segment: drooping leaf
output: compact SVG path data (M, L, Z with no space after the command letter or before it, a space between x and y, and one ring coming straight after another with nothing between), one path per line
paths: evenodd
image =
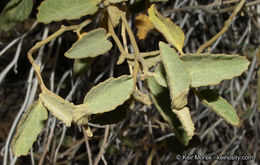
M95 57L103 54L112 48L112 43L106 39L106 30L101 28L99 28L89 32L76 42L73 45L65 54L66 57L74 59L78 59L91 57Z
M205 106L209 108L215 112L220 116L227 122L232 125L233 125L237 126L239 123L239 118L237 115L236 111L225 99L220 96L214 91L210 89L207 89L199 91L198 96L200 100Z
M43 91L39 96L43 104L52 114L54 116L60 120L68 127L72 126L71 125L73 112L76 107L75 106L75 105L64 99L54 93L50 91Z
M167 82L165 70L162 64L159 64L155 69L155 78L157 82L157 83L164 87L167 87Z
M137 38L138 36L139 40L142 40L146 38L148 32L152 30L153 28L154 30L154 27L152 23L150 21L147 15L146 14L142 14L142 13L138 15L135 19L135 25L137 29Z
M11 144L13 153L17 156L26 155L36 140L39 133L41 132L45 125L45 119L46 121L48 117L48 113L47 111L40 100L34 102L27 110L25 114L19 123L17 129L16 133L13 139Z
M194 134L195 127L194 126L190 113L189 108L185 107L183 109L179 110L173 110L174 114L175 113L182 124L183 128L184 128L188 135L188 136L192 137Z
M83 59L75 59L73 67L73 71L76 78L77 77L81 75L90 68L91 65L93 60L92 58L85 58Z
M189 142L189 141L192 137L187 134L189 133L187 133L182 125L181 121L178 118L176 114L172 112L171 105L170 94L168 89L161 86L156 82L155 78L151 77L150 76L147 80L147 85L151 92L151 97L156 107L160 113L161 115L168 124L175 134L178 139L183 145L187 146Z
M111 3L119 3L129 1L127 0L107 0Z
M120 15L122 11L116 6L110 5L107 7L107 10L109 14L113 27L115 27L119 24L121 16Z
M190 77L189 72L184 64L179 58L178 54L176 53L174 49L171 49L168 45L163 43L164 42L160 42L159 44L162 62L163 65L165 69L168 85L169 86L173 109L177 109L178 110L183 108L187 103L187 96L188 94L191 81Z
M113 110L117 107L125 102L129 98L133 91L134 87L134 83L132 77L128 75L124 75L117 78L110 78L107 80L97 85L90 90L87 94L84 99L84 104L86 104L88 110L93 114L97 114L107 112Z
M249 62L247 59L238 55L213 54L189 54L181 56L181 60L183 60L190 73L190 76L192 80L191 86L194 87L206 86L211 85L215 85L221 82L222 80L231 79L234 77L238 76L244 72L248 68Z
M182 49L184 44L185 38L185 36L183 32L180 28L180 27L175 24L168 18L163 17L156 9L154 3L149 9L148 11L149 15L149 19L156 29L165 37L167 41L173 45L182 55L183 53Z
M88 15L94 14L98 9L98 3L102 0L44 0L38 8L37 20L40 22L47 24L53 21L60 21L65 19L67 20L71 20L78 19L83 16Z
M17 24L25 20L30 14L32 10L33 6L33 0L11 0L5 7L0 15L0 29L7 31L9 30Z

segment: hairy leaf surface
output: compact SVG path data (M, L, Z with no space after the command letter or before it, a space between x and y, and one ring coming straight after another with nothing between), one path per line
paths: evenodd
M155 69L155 78L158 84L159 84L164 87L167 87L168 86L167 83L166 75L165 70L162 64L159 64Z
M39 133L41 132L45 125L45 119L46 121L48 117L48 113L47 111L40 100L34 102L27 110L25 114L21 120L18 125L17 130L12 142L12 149L13 153L17 156L26 155L36 140Z

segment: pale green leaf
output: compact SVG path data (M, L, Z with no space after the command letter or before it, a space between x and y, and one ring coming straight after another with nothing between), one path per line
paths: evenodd
M209 108L215 112L220 116L227 122L233 125L237 126L239 123L239 118L237 115L236 111L225 99L220 96L214 91L210 89L207 89L203 90L198 92L200 93L197 94L200 100L205 106Z
M165 37L167 41L173 45L182 55L183 53L182 49L184 44L185 38L185 36L183 32L180 28L180 27L175 24L168 18L163 17L156 9L154 4L149 8L148 12L149 14L149 18L151 22L158 31Z
M144 57L145 62L149 68L154 66L158 64L161 60L161 59L160 55L155 55L157 56L150 56ZM134 66L134 59L127 59L128 64L132 66Z
M44 91L39 96L44 105L52 114L54 116L60 120L68 127L72 126L71 125L73 112L76 107L75 105L57 95L50 91Z
M81 75L90 68L93 60L93 58L86 58L82 59L75 59L73 67L73 71L76 78L77 77Z
M189 133L187 133L182 125L181 121L178 118L176 114L172 112L171 105L170 94L168 89L161 86L156 82L155 78L151 77L150 76L147 80L147 85L151 92L151 97L156 107L161 115L168 124L175 134L178 139L183 145L187 146L189 142L189 141L192 137L187 134Z
M165 70L162 64L159 64L155 69L155 78L158 84L159 84L164 87L167 87L168 86L167 83L166 75Z
M86 104L79 104L81 105L76 105L76 108L73 113L72 119L74 123L80 126L81 125L87 125L89 120L90 120L91 114L92 114L88 108Z
M129 1L127 0L107 0L111 3L119 3Z
M0 29L7 31L16 25L16 24L21 22L25 20L30 14L32 10L33 6L33 0L11 0L5 7L1 13L0 16Z
M95 114L107 112L113 110L117 107L125 102L129 98L133 91L134 87L134 83L132 77L127 75L124 75L117 78L110 78L94 87L88 92L84 99L84 103L86 104L88 110L93 114Z
M65 54L66 57L74 59L78 59L90 57L95 57L103 54L112 48L112 43L111 42L107 40L106 34L106 30L102 28L100 28L89 32L76 42L73 45Z
M112 23L113 27L116 27L120 22L121 15L120 17L120 15L122 11L116 6L112 5L109 5L107 8L108 14L109 12L109 17Z
M182 124L183 128L184 128L188 135L188 136L192 137L194 134L195 127L194 126L190 113L189 108L185 107L183 109L179 110L173 110L174 114L175 113Z
M11 144L13 153L17 156L26 155L36 140L39 133L41 132L45 125L45 119L46 121L48 117L48 113L47 111L40 100L39 100L35 102L29 107L21 120L18 125L16 133L13 139Z
M246 58L238 55L213 54L186 54L188 55L181 56L181 60L183 60L190 73L190 76L192 80L191 86L194 87L213 85L219 84L222 80L231 79L234 77L238 76L244 72L248 68L249 62Z
M38 8L37 20L40 22L45 23L49 23L53 21L60 21L65 19L67 20L71 20L78 19L83 16L88 15L94 14L98 9L98 6L97 6L100 1L101 0L44 0Z
M189 72L184 64L179 58L178 54L176 53L174 49L171 49L168 45L163 43L164 42L160 42L159 44L162 62L163 65L165 69L168 85L169 86L172 103L172 108L178 110L183 108L187 103L187 97L189 90L191 82Z

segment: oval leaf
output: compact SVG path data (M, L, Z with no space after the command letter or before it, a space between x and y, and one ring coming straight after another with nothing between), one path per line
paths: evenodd
M34 142L37 138L38 134L41 132L45 125L45 119L46 121L48 117L48 113L47 111L40 100L34 102L27 110L25 114L19 123L17 129L16 133L12 141L12 150L15 156L27 155L27 154L29 150L32 146Z
M173 45L182 55L183 53L182 49L184 44L185 38L185 36L183 32L180 28L180 27L175 24L168 18L163 17L156 9L154 4L149 9L148 11L149 15L149 19L156 29L165 37L167 41Z
M165 70L162 64L159 64L155 69L155 78L157 82L157 83L164 87L167 87L168 86L167 83Z
M215 112L220 116L227 122L232 125L237 126L239 123L239 118L237 115L236 111L225 99L220 96L214 91L210 89L204 89L206 90L201 90L197 95L202 103L207 107L214 111Z
M39 95L41 96L39 96L44 105L52 114L54 116L60 120L68 127L72 126L71 125L73 112L76 107L75 105L57 95L50 91L44 91L44 92Z
M24 21L30 14L32 10L33 6L33 0L11 0L5 7L2 12L0 16L0 29L7 31L13 27L18 23Z
M127 75L124 75L117 78L110 78L94 87L88 92L84 99L84 104L86 104L88 110L93 114L95 114L107 112L113 110L117 107L122 104L129 98L133 91L134 87L134 83L132 77Z
M103 54L112 48L112 43L106 39L106 30L101 28L100 28L89 32L76 42L73 45L65 54L65 56L69 58L76 59L91 57L95 57Z
M169 86L173 109L177 109L178 110L183 108L187 103L187 97L189 90L189 89L191 82L190 78L189 73L183 62L180 60L178 55L175 51L175 50L170 48L167 44L162 43L161 41L159 44L162 62L166 72L167 81Z
M113 27L115 27L119 24L120 20L120 14L122 11L116 6L111 5L107 7L107 10L109 14L109 16L111 20Z
M151 77L150 76L147 80L147 85L151 92L151 97L156 107L161 115L168 124L175 134L175 135L178 139L183 145L187 146L192 137L188 135L188 134L182 125L181 121L179 119L176 114L172 112L171 105L170 94L168 89L161 86L156 82L155 78Z
M249 62L245 57L242 57L238 55L215 54L186 54L188 55L181 56L181 60L183 60L190 73L190 76L192 80L191 86L193 87L197 87L211 85L215 85L226 79L231 79L234 77L238 76L244 72L248 68Z
M40 22L47 24L53 21L60 21L65 19L68 20L78 19L83 16L88 15L94 14L98 9L98 6L97 6L100 1L101 0L44 0L38 8L37 20Z

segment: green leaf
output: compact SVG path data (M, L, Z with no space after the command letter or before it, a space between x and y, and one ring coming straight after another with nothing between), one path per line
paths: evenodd
M159 64L155 69L155 78L158 84L159 84L164 87L167 87L168 86L167 83L166 75L165 70L162 64Z
M192 136L189 136L182 125L181 121L178 118L176 114L172 112L171 105L170 94L168 89L161 86L156 82L155 78L151 77L150 76L147 80L147 85L151 92L151 97L153 101L159 112L164 119L169 125L170 127L173 131L178 139L183 145L187 146L189 142L190 139L192 139Z
M157 56L150 56L144 57L145 62L149 68L150 68L158 64L161 60L161 59L160 55L155 55ZM132 66L134 66L134 59L127 59L128 64Z
M65 56L69 58L76 59L91 57L95 57L103 54L112 48L112 43L111 42L107 40L106 34L106 30L102 28L100 28L89 32L76 42L73 45L65 54Z
M180 60L178 55L175 51L175 50L170 48L167 44L162 43L161 41L159 44L162 62L165 69L168 85L169 86L172 103L172 108L175 109L182 109L187 103L187 96L188 94L191 81L189 74L189 72L182 61Z
M38 8L37 20L40 22L47 24L53 21L60 21L65 19L67 20L71 20L78 19L83 16L87 15L91 15L95 13L98 9L98 6L97 6L100 1L101 0L44 0Z
M97 114L92 116L90 122L95 124L104 125L116 124L120 122L121 121L126 118L127 114L127 110L125 106L123 105L122 105L118 107L114 110L109 112L106 112L101 114Z
M232 125L233 125L237 126L239 123L239 118L237 115L236 111L225 99L220 96L214 91L210 89L206 89L200 91L196 94L204 105L209 108L215 112L220 116L227 122Z
M165 37L167 41L173 45L182 55L183 53L182 49L184 44L185 38L185 36L183 32L180 28L180 27L175 24L168 18L163 17L156 9L154 3L149 9L148 11L149 15L149 19L156 29Z
M17 156L26 155L33 144L36 140L39 133L41 132L45 125L45 119L46 121L48 117L48 113L47 111L40 100L36 101L29 107L21 120L18 125L16 133L13 139L11 144L13 153Z
M90 68L93 60L93 58L86 58L82 59L75 59L73 67L73 71L76 78L77 77L81 75Z
M185 107L183 109L179 110L173 110L174 114L175 113L182 124L183 128L184 128L188 135L188 136L192 137L194 134L195 127L194 126L190 113L189 108Z
M89 111L93 114L97 114L107 112L113 110L117 107L122 104L127 100L128 100L134 89L134 83L132 77L128 75L124 75L117 78L110 78L105 81L101 83L100 83L91 89L87 94L84 99L84 103Z
M121 15L120 17L120 15L122 11L116 6L112 5L109 5L107 8L108 14L109 12L109 17L112 23L113 27L116 27L120 22Z
M9 30L17 24L25 20L30 14L32 10L33 6L33 0L11 0L5 7L2 12L0 16L0 29L7 31Z
M238 76L244 72L248 68L249 62L247 59L238 55L215 54L214 54L189 54L181 56L181 60L183 60L190 73L190 76L192 80L191 86L194 87L206 86L211 85L215 85L226 79L231 79L234 77Z
M39 96L44 105L52 114L54 116L60 120L68 127L72 126L71 125L73 112L76 107L75 105L57 95L50 91L44 91Z
M111 3L119 3L129 1L127 0L107 0Z

